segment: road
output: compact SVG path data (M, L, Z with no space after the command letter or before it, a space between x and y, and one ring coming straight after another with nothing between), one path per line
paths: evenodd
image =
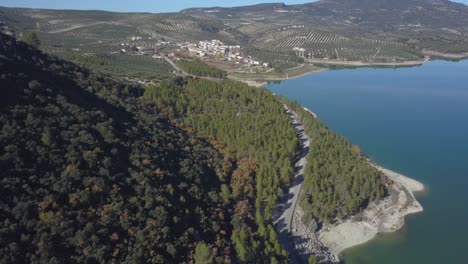
M304 133L303 125L299 122L296 114L285 105L283 105L292 121L294 128L298 131L298 136L302 144L302 149L299 158L295 166L295 175L291 187L278 206L278 219L274 222L276 230L280 237L280 241L291 257L291 263L298 263L294 251L293 239L290 237L291 231L291 227L295 209L298 201L299 195L304 178L304 172L307 161L306 159L310 148L311 139Z
M218 81L224 80L224 78L218 78L203 76L198 76L191 74L188 73L179 67L178 67L176 63L175 63L170 59L166 56L162 55L162 56L175 70L176 75L181 75L182 77L189 76L193 76L197 78L209 80Z
M164 55L161 56L176 70L176 72L180 73L184 76L191 75L189 74L188 73L184 71L179 67L171 60L166 56Z

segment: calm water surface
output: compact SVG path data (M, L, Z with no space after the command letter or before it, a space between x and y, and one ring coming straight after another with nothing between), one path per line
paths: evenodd
M344 257L346 264L412 264L419 263L430 264L451 263L464 264L468 263L468 60L459 62L433 61L419 67L391 69L370 69L366 68L341 70L323 72L266 86L272 91L298 101L316 113L325 124L358 145L377 163L423 182L426 187L426 192L416 195L426 211L407 217L407 225L398 232L380 236L369 243L347 250Z

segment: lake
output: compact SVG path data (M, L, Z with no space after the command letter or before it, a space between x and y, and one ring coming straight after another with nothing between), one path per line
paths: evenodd
M326 125L358 145L374 161L383 166L413 178L425 184L426 191L416 196L426 211L407 217L406 226L400 231L390 234L380 235L371 242L345 251L344 258L346 264L413 264L468 263L468 86L468 60L454 62L434 60L418 67L404 68L363 68L326 71L265 86L272 91L285 96L300 103L315 112Z

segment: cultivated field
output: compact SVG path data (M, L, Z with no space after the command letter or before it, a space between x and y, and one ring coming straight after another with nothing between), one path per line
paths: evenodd
M305 57L315 59L325 59L347 61L395 62L409 60L416 60L421 58L416 51L410 49L402 44L395 42L379 39L348 37L320 30L315 29L309 26L286 26L273 29L265 33L254 40L253 45L259 49L264 49L273 52L291 52L296 47L305 49Z

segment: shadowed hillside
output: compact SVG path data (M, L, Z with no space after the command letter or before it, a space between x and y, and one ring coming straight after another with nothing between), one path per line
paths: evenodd
M101 263L105 261L127 262L179 263L190 260L197 243L208 243L215 257L223 260L231 258L229 214L217 198L220 191L219 177L222 155L209 144L190 135L159 116L157 108L140 103L137 98L144 92L140 87L118 83L70 63L44 54L5 35L0 34L0 85L2 94L0 105L0 179L1 183L0 213L2 220L0 224L0 263ZM227 216L220 219L219 213Z

